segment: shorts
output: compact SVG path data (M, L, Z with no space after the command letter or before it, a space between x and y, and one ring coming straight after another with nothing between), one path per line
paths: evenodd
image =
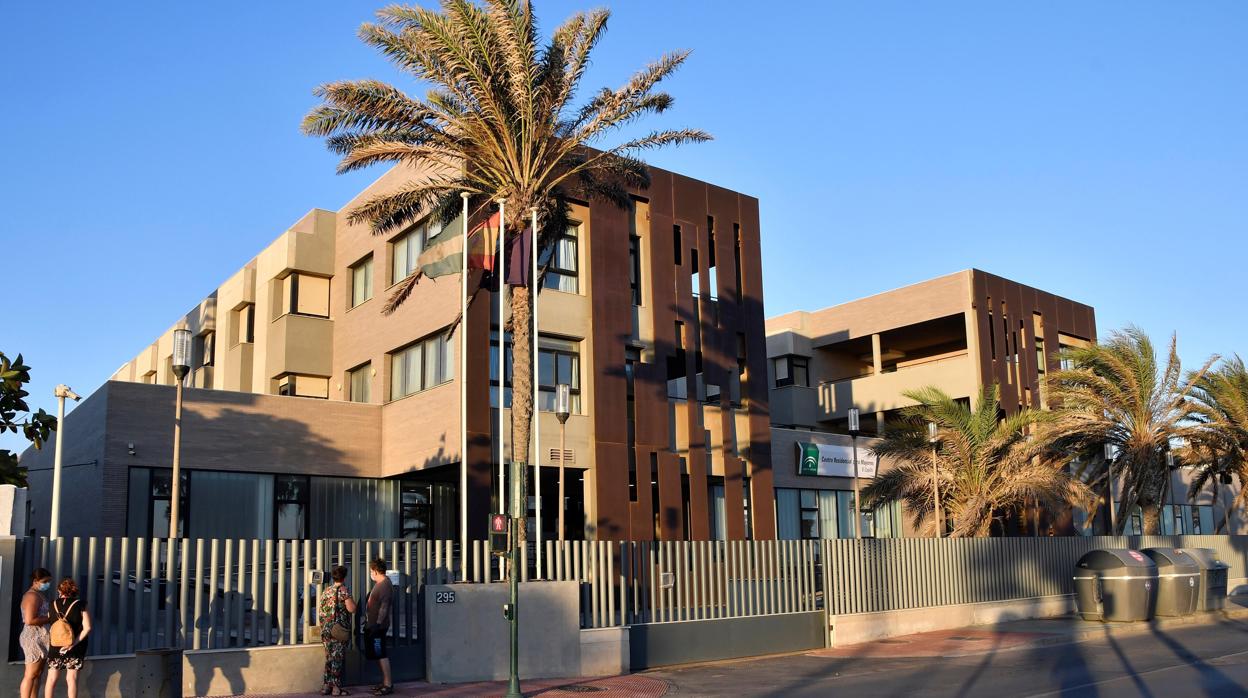
M48 667L60 670L79 670L83 668L84 658L73 652L69 653L60 653L54 648L47 661Z
M365 630L362 645L366 659L372 661L388 658L387 646L387 628L379 626L371 626Z

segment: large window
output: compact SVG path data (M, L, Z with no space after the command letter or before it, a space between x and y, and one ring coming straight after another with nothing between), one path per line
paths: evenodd
M557 386L562 383L569 385L570 407L572 414L581 414L581 390L579 348L579 340L542 336L539 341L538 372L538 406L541 411L554 412ZM491 407L498 408L498 345L497 332L491 332L490 361ZM512 403L512 367L513 363L512 336L509 332L506 337L504 397L506 407L510 408Z
M777 536L782 539L854 538L853 491L777 488L776 493ZM863 537L902 537L901 507L899 503L883 504L872 512L862 514L858 517Z
M788 355L773 359L776 387L793 386L809 387L808 366L809 358L795 355Z
M395 284L411 275L416 269L419 256L422 252L424 239L422 227L418 226L400 236L392 241L391 245L392 257L392 267L391 284Z
M351 307L355 307L372 298L373 294L373 257L370 255L351 267L352 288L351 299Z
M633 306L639 306L643 305L642 301L641 270L641 238L637 236L630 236L629 243L629 270L630 292Z
M371 395L372 371L371 362L367 362L348 372L348 401L366 403L371 402Z
M417 342L391 354L391 388L390 399L395 400L436 386L451 380L453 375L453 357L449 333L443 332Z
M299 475L276 475L275 479L274 494L274 529L278 539L302 539L307 537L307 513L309 493L309 480L307 476Z
M578 226L570 225L564 232L556 237L552 246L543 249L539 262L540 266L546 268L543 287L552 290L574 293L579 292L578 272L579 268L578 255Z

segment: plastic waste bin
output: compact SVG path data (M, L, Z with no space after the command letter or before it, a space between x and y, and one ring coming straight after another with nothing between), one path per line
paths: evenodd
M1074 582L1078 612L1086 620L1116 621L1121 622L1152 619L1157 597L1157 567L1150 558L1137 551L1124 549L1103 549L1089 552L1079 559L1075 569Z
M1200 568L1200 574L1198 588L1197 611L1212 611L1224 609L1228 590L1229 565L1218 558L1216 551L1211 548L1186 548L1185 550L1197 563Z
M1143 548L1140 552L1152 559L1157 567L1158 580L1155 616L1186 616L1195 612L1198 595L1199 567L1196 561L1182 549L1162 547Z

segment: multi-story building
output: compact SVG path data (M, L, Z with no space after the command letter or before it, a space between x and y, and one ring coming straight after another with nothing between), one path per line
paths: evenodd
M185 393L181 461L185 474L182 535L248 537L457 536L460 462L467 463L469 534L483 538L497 471L498 334L495 292L481 292L459 324L459 275L421 280L408 300L389 316L381 311L391 287L412 273L432 225L423 221L396 235L382 238L347 219L355 203L396 187L414 172L394 168L339 211L312 210L125 365L66 419L65 492L61 529L67 535L167 535L173 414L172 330L187 327L194 335L193 365ZM555 537L559 461L567 465L567 537L604 539L765 538L775 535L757 199L655 168L650 189L636 192L627 209L599 201L573 206L574 221L552 250L540 300L540 403L542 522L545 538ZM51 450L27 451L37 528L47 531ZM560 426L551 410L556 384L570 384L573 414L566 423L566 450L557 449ZM467 396L467 453L460 453L460 368ZM467 332L467 355L459 356L458 332ZM510 375L501 386L508 401Z
M1095 316L1092 307L977 270L967 270L817 311L796 311L767 320L768 383L771 390L772 444L777 492L777 526L782 535L801 531L802 536L852 536L852 479L799 474L796 443L812 443L851 450L847 419L850 408L860 410L860 430L870 436L903 408L913 403L904 392L935 385L954 398L973 401L985 385L999 384L1003 409L1010 413L1024 406L1045 407L1044 374L1059 364L1058 353L1063 347L1082 345L1096 340ZM864 533L886 536L908 531L906 518L895 504L864 518Z

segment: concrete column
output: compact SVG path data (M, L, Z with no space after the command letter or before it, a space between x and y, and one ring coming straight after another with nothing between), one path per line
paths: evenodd
M878 375L882 373L882 352L880 335L876 333L871 336L872 344L872 352L874 375Z

